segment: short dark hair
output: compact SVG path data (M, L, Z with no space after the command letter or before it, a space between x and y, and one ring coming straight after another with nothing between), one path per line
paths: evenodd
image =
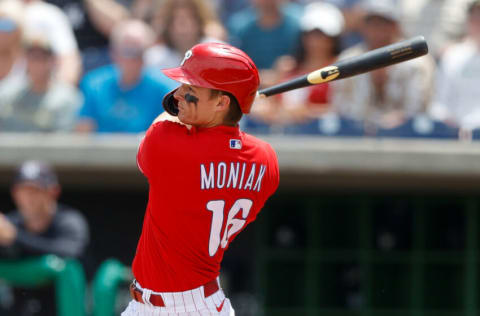
M228 92L220 90L212 89L211 90L211 97L214 97L220 95L225 95L229 97L230 99L230 105L227 114L224 119L224 123L228 125L235 125L239 122L243 115L242 111L236 98L234 95Z

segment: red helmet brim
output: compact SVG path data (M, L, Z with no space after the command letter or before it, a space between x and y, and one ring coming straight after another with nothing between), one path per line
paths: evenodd
M168 77L173 80L177 81L181 83L187 84L200 87L209 88L214 88L211 84L201 78L197 76L189 75L189 73L180 67L175 68L163 69L162 68L162 72Z

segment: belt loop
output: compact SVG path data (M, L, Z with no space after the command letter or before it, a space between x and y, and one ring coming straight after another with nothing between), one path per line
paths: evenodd
M150 301L150 297L152 293L152 290L146 289L144 288L143 290L142 297L144 304L145 304L152 307L153 305Z

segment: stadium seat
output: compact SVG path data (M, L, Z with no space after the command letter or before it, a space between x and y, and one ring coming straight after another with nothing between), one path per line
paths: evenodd
M240 126L242 130L248 133L255 134L271 134L272 132L272 126L258 119L253 118L249 116L243 116L243 117L240 122Z
M472 131L472 140L480 140L480 128L478 128L473 130Z
M381 128L377 130L377 137L388 137L411 138L428 138L451 139L458 139L458 129L450 126L442 122L434 120L424 115L419 115L407 121L403 124L397 127L389 129L383 129Z
M365 135L363 125L361 122L341 117L335 114L329 114L317 119L313 120L307 123L291 125L287 126L285 130L285 134L296 135L309 135L332 136L336 136L359 137Z

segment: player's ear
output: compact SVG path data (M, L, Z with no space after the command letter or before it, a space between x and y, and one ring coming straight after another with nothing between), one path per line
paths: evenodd
M217 104L217 109L220 111L228 111L229 106L231 102L230 96L226 95L227 94L222 94L219 99L218 103Z

